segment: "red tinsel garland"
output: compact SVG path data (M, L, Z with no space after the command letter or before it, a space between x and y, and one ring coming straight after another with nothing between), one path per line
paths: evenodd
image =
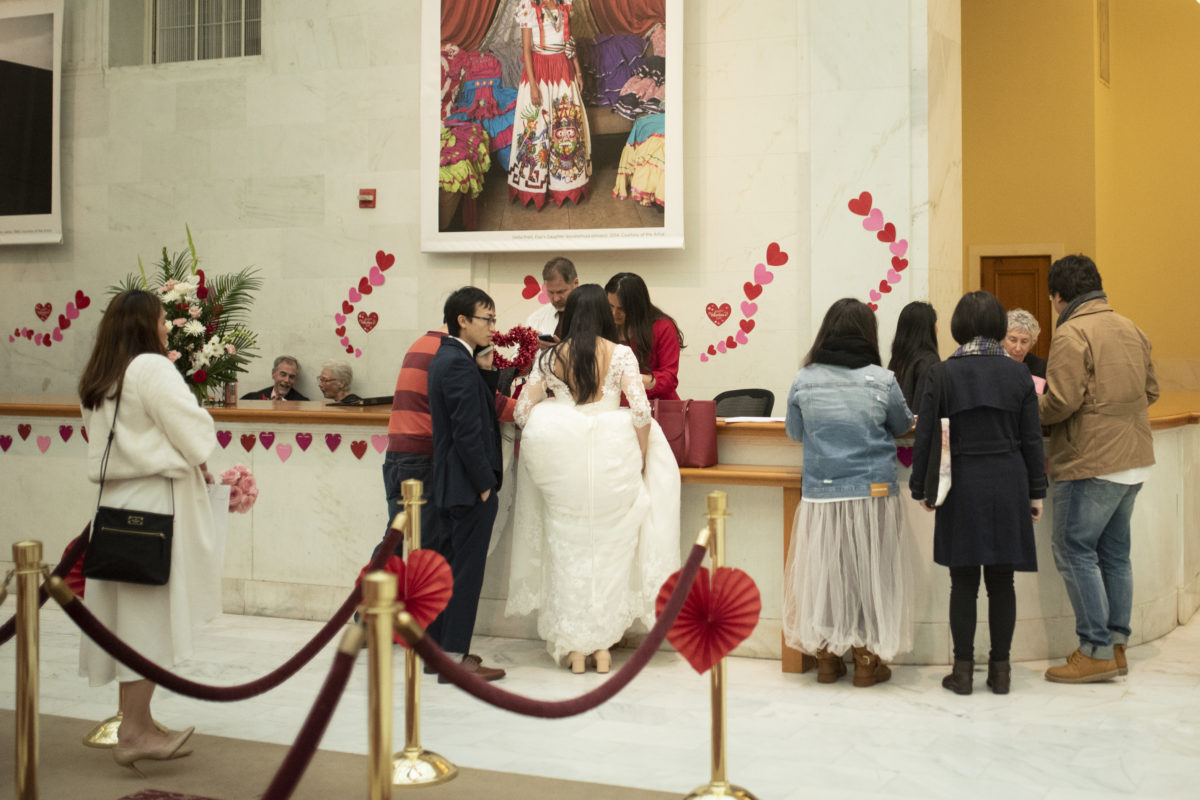
M495 368L503 370L514 366L519 374L524 374L529 370L538 352L538 334L536 330L523 325L516 325L506 333L496 332L492 334L492 342L498 347L505 347L516 345L517 352L514 358L510 360L501 354L499 350L495 350L494 361Z

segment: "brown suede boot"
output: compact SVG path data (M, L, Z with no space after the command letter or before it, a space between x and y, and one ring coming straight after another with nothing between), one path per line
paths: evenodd
M961 695L970 695L973 691L973 671L974 665L973 661L956 659L953 663L952 672L943 678L942 687Z
M1123 676L1128 674L1128 669L1126 657L1126 644L1117 642L1114 646L1114 659L1117 664L1119 674Z
M843 657L833 653L823 648L816 653L817 663L817 679L819 683L833 683L846 674L847 670Z
M882 663L879 657L864 647L853 647L855 666L855 671L852 684L859 687L869 687L887 681L891 676L891 671L886 665Z
M1010 661L989 661L988 670L988 675L986 683L991 689L994 694L1005 694L1009 693L1011 681L1011 668Z
M1060 683L1077 684L1106 681L1120 675L1116 659L1097 659L1086 655L1077 649L1068 658L1066 665L1049 668L1045 674L1046 680Z

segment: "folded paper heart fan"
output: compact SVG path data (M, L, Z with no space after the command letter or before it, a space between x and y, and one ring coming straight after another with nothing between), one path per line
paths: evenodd
M407 563L398 556L392 555L384 565L384 570L397 576L398 587L397 599L424 630L444 610L452 594L453 579L451 569L443 556L433 550L419 549L411 552ZM396 643L407 646L397 633L392 636ZM365 566L357 578L360 583L367 570Z
M740 569L719 566L711 578L706 567L700 570L677 619L667 635L667 639L698 673L703 674L745 640L755 628L761 611L761 596L753 579ZM656 613L661 614L678 582L680 573L676 571L663 585L656 601Z

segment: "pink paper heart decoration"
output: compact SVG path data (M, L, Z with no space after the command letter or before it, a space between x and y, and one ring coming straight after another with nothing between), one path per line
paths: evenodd
M339 340L342 345L342 346L347 347L349 346L349 338L347 337L343 337Z
M347 319L346 315L339 312L335 314L335 320L336 324L340 327L346 323Z
M746 334L743 330L738 330L734 337L736 341L740 344L747 344L748 340Z
M306 451L312 442L312 433L302 432L295 435L295 440L302 451Z
M36 439L36 443L39 450L43 453L47 451L51 443L51 438L48 436L38 436Z
M51 333L51 337L54 341L58 342L62 341L63 338L61 330L59 327L55 327Z
M218 442L223 449L226 448L232 439L232 435L231 431L225 430L221 430L216 433Z
M78 318L79 312L73 302L69 302L66 304L65 313L67 318L72 320Z
M699 359L703 364L703 362L707 362L709 359L707 354L705 353L701 353L699 357Z
M371 285L375 286L379 286L383 285L385 281L385 277L377 266L372 266L368 274L368 280Z
M878 231L883 227L884 223L882 212L878 208L874 208L863 221L862 226L869 231Z
M724 341L716 342L716 348L720 353L724 353L728 350Z
M340 444L342 439L341 435L336 433L329 433L325 435L325 440L328 447L331 452L335 451Z
M889 284L893 284L898 283L901 279L901 275L893 268L889 268L887 274L886 278Z
M349 302L353 303L357 303L362 300L362 296L357 288L351 287L348 293Z
M908 246L908 241L904 239L900 239L888 245L892 254L898 257L903 257L907 250Z
M748 318L754 315L758 309L757 304L749 301L742 301L741 306L741 310L744 317Z
M292 446L282 443L275 448L275 451L281 462L286 462L292 453Z
M33 341L34 341L35 345L42 345L43 333L37 333L34 337Z
M547 291L544 285L541 288L537 298L540 304L546 304L550 302Z
M275 432L260 432L259 437L259 441L261 442L265 449L269 450L275 439Z
M383 453L386 450L388 442L388 435L372 435L371 440L371 444L379 453Z
M869 292L870 301L876 302L880 300L882 296L877 290L873 289Z
M361 349L357 348L355 348L354 354L356 358L357 358L361 357L362 353Z
M13 335L9 335L9 339L10 343L15 342L15 339Z
M773 273L769 272L764 264L760 263L756 265L754 272L754 279L755 283L762 285L768 284L772 281L774 277Z

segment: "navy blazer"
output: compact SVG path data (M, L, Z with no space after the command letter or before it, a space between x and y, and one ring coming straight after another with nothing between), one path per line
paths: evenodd
M430 496L435 506L442 509L475 505L486 490L499 491L503 473L499 424L495 406L495 393L499 372L481 370L461 342L449 336L442 339L429 367L427 388L433 432L433 452Z
M266 388L244 394L240 399L245 400L270 400L274 388L273 384L266 387ZM308 401L308 398L300 393L293 386L284 399L288 401Z

